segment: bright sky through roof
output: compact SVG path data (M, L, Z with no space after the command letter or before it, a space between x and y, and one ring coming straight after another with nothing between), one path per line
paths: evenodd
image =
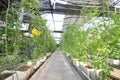
M65 15L62 14L53 14L53 17L52 17L52 14L51 13L47 13L42 15L42 18L44 18L45 20L47 20L46 26L48 27L49 30L51 31L62 31L63 29L64 18L65 18ZM55 37L55 40L56 40L56 38L61 38L61 33L52 33L52 35ZM59 43L59 41L56 41L57 43ZM54 19L53 18L54 18Z
M45 13L47 14L43 14L42 17L43 18L46 20L47 20L46 26L47 26L50 31L62 31L63 30L63 26L65 15L61 14L53 14L52 16L52 13ZM55 10L56 5L54 4L58 3L63 4L67 4L67 2L66 1L56 0L51 0L51 3L53 6ZM59 42L58 37L60 39L62 34L60 33L52 33L54 32L51 33L55 39L58 44ZM57 38L57 39L56 40L56 38Z

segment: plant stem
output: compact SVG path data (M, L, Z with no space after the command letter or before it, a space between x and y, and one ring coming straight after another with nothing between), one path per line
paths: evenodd
M7 36L7 31L8 19L8 14L10 7L10 0L8 0L8 7L6 13L6 17L5 21L6 19L5 23L6 21L5 32L6 36L5 41L5 51L7 56L8 54L8 49Z

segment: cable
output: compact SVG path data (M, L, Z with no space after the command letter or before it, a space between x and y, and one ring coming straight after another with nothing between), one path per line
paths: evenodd
M52 16L54 29L55 29L55 22L53 12L53 6L51 4L51 0L49 0L50 9Z

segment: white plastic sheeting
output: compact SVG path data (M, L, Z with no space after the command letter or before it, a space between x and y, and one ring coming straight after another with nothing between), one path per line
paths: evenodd
M85 31L91 28L95 28L101 25L104 26L104 25L109 27L111 24L114 24L114 22L111 18L103 17L93 17L88 23L84 24L85 25L80 28L84 30L85 30Z

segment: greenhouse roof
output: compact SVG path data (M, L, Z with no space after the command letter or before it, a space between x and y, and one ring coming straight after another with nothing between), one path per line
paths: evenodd
M52 34L53 36L58 44L59 44L59 42L61 39L62 34L63 30L64 26L63 28L64 19L65 15L63 14L57 14L45 13L47 14L43 14L42 16L47 22L47 24L46 25L51 32L51 36Z
M88 5L85 7L92 7L90 8L96 7L100 7L99 3L97 2L99 1L89 0L84 0L84 2L81 0L82 1L78 0L43 0L45 1L41 1L41 9L43 13L42 17L47 21L47 24L46 25L51 32L51 33L57 42L58 44L61 39L62 33L63 33L63 29L69 24L73 24L80 25L80 22L82 18L81 17L79 14L80 14L80 10L83 8L84 4Z
M74 15L75 13L78 14L79 14L81 9L84 7L91 7L92 8L97 7L101 7L99 3L97 2L99 1L89 0L84 1L76 0L43 0L45 1L41 0L41 6L40 10L44 13L51 13L51 9L52 11L52 12L57 13L61 14L59 13L66 14L72 14L74 11ZM83 5L86 4L86 6Z

